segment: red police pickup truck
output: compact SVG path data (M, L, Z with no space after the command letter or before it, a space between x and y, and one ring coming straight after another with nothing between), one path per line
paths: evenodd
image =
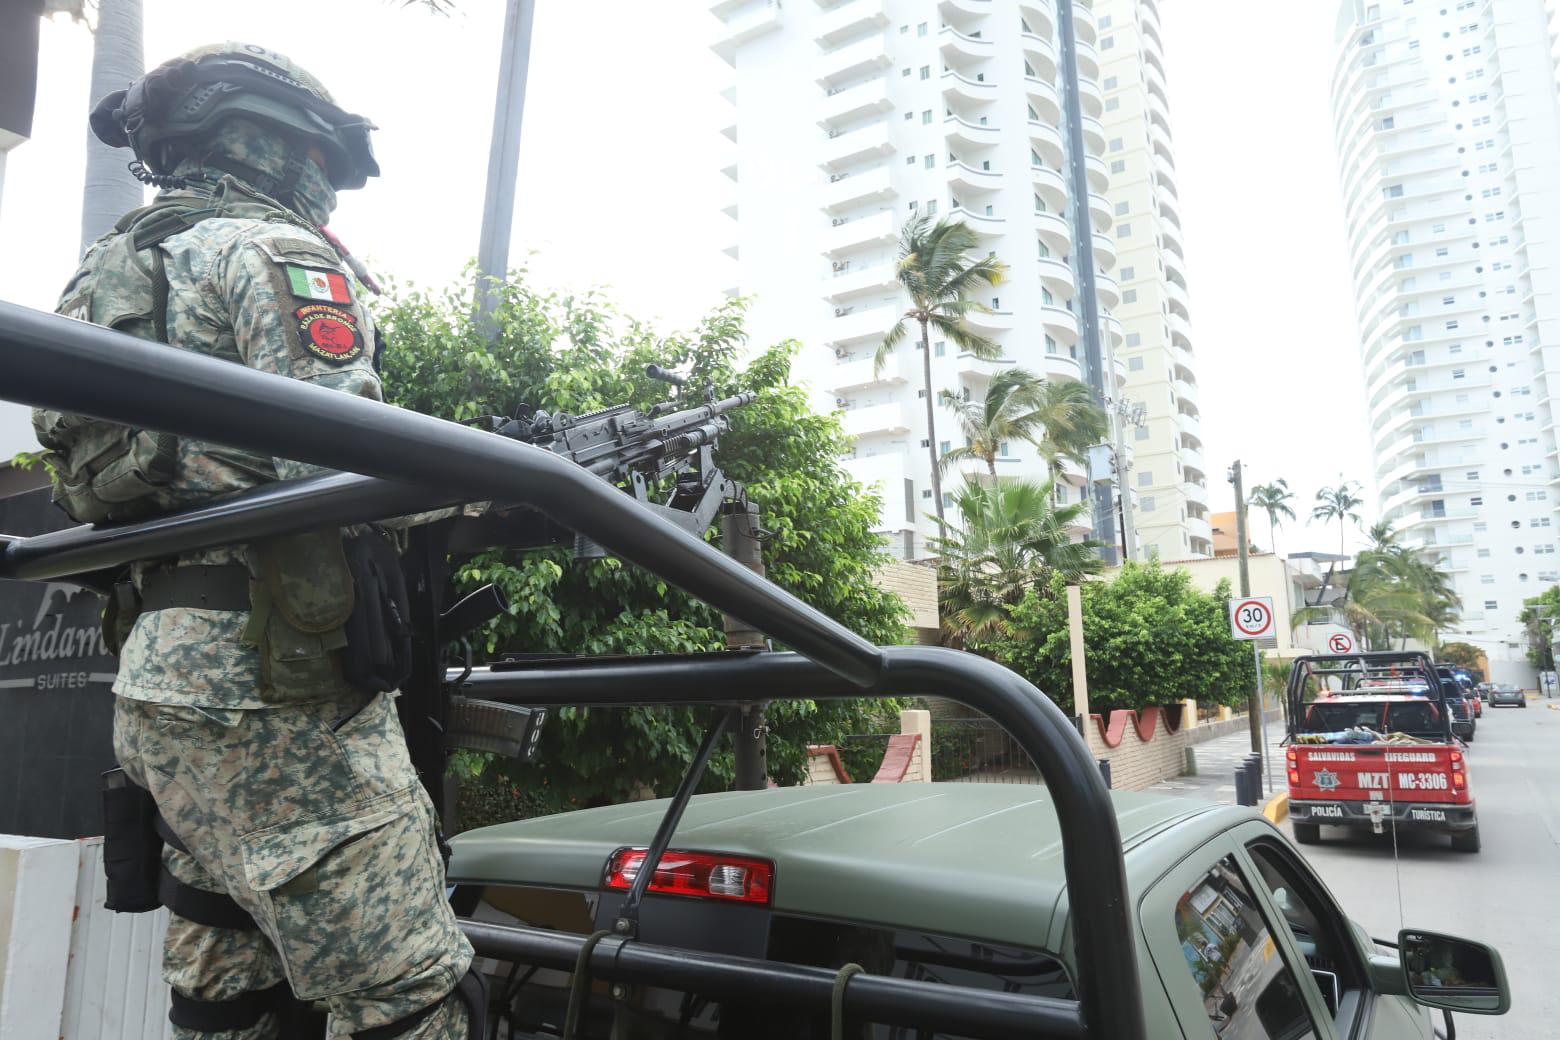
M1452 735L1449 707L1440 696L1433 663L1423 653L1368 653L1339 657L1308 657L1297 660L1290 678L1289 730L1286 765L1294 837L1302 845L1320 841L1322 825L1369 827L1377 833L1393 830L1429 830L1449 834L1454 850L1478 852L1480 837L1464 746Z

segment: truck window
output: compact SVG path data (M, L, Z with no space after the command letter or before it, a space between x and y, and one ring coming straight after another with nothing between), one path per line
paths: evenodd
M1213 1034L1223 1040L1303 1040L1316 1037L1298 981L1283 959L1246 883L1232 857L1226 857L1181 896L1175 907L1175 927L1187 965L1201 992Z

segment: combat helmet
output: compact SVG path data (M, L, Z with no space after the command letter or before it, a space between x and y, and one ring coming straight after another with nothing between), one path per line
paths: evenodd
M131 147L141 165L136 174L150 183L167 186L179 162L190 155L226 121L240 116L277 132L303 150L315 145L325 157L329 182L334 189L361 189L367 177L379 175L368 134L375 127L368 119L342 110L319 80L281 54L253 44L230 42L200 47L160 65L123 89L111 93L96 104L89 121L96 136L111 147Z

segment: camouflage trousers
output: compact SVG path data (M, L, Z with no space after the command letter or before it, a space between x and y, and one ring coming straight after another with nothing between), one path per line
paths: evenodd
M152 793L165 820L190 853L166 848L164 864L177 879L200 889L227 893L256 920L260 929L244 931L204 926L171 914L163 955L163 977L185 998L222 1001L287 980L298 998L328 1006L336 1036L392 1022L444 998L441 1007L401 1040L466 1040L466 1014L453 990L473 955L444 896L443 864L436 845L434 811L411 765L391 696L349 692L324 700L263 710L201 708L116 699L114 750L129 776ZM269 1013L250 1029L213 1033L173 1029L179 1040L274 1040L279 1033Z

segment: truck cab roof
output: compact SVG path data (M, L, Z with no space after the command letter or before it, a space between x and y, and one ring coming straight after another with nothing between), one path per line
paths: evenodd
M936 783L810 786L694 796L673 839L672 847L768 859L774 863L773 908L777 912L913 928L1023 946L1057 948L1068 915L1060 829L1048 790L1038 785ZM585 889L598 888L609 856L624 846L647 846L667 807L666 799L597 808L494 826L457 835L449 874L452 882ZM1140 892L1183 854L1241 820L1261 817L1252 810L1145 793L1111 792L1131 889Z

